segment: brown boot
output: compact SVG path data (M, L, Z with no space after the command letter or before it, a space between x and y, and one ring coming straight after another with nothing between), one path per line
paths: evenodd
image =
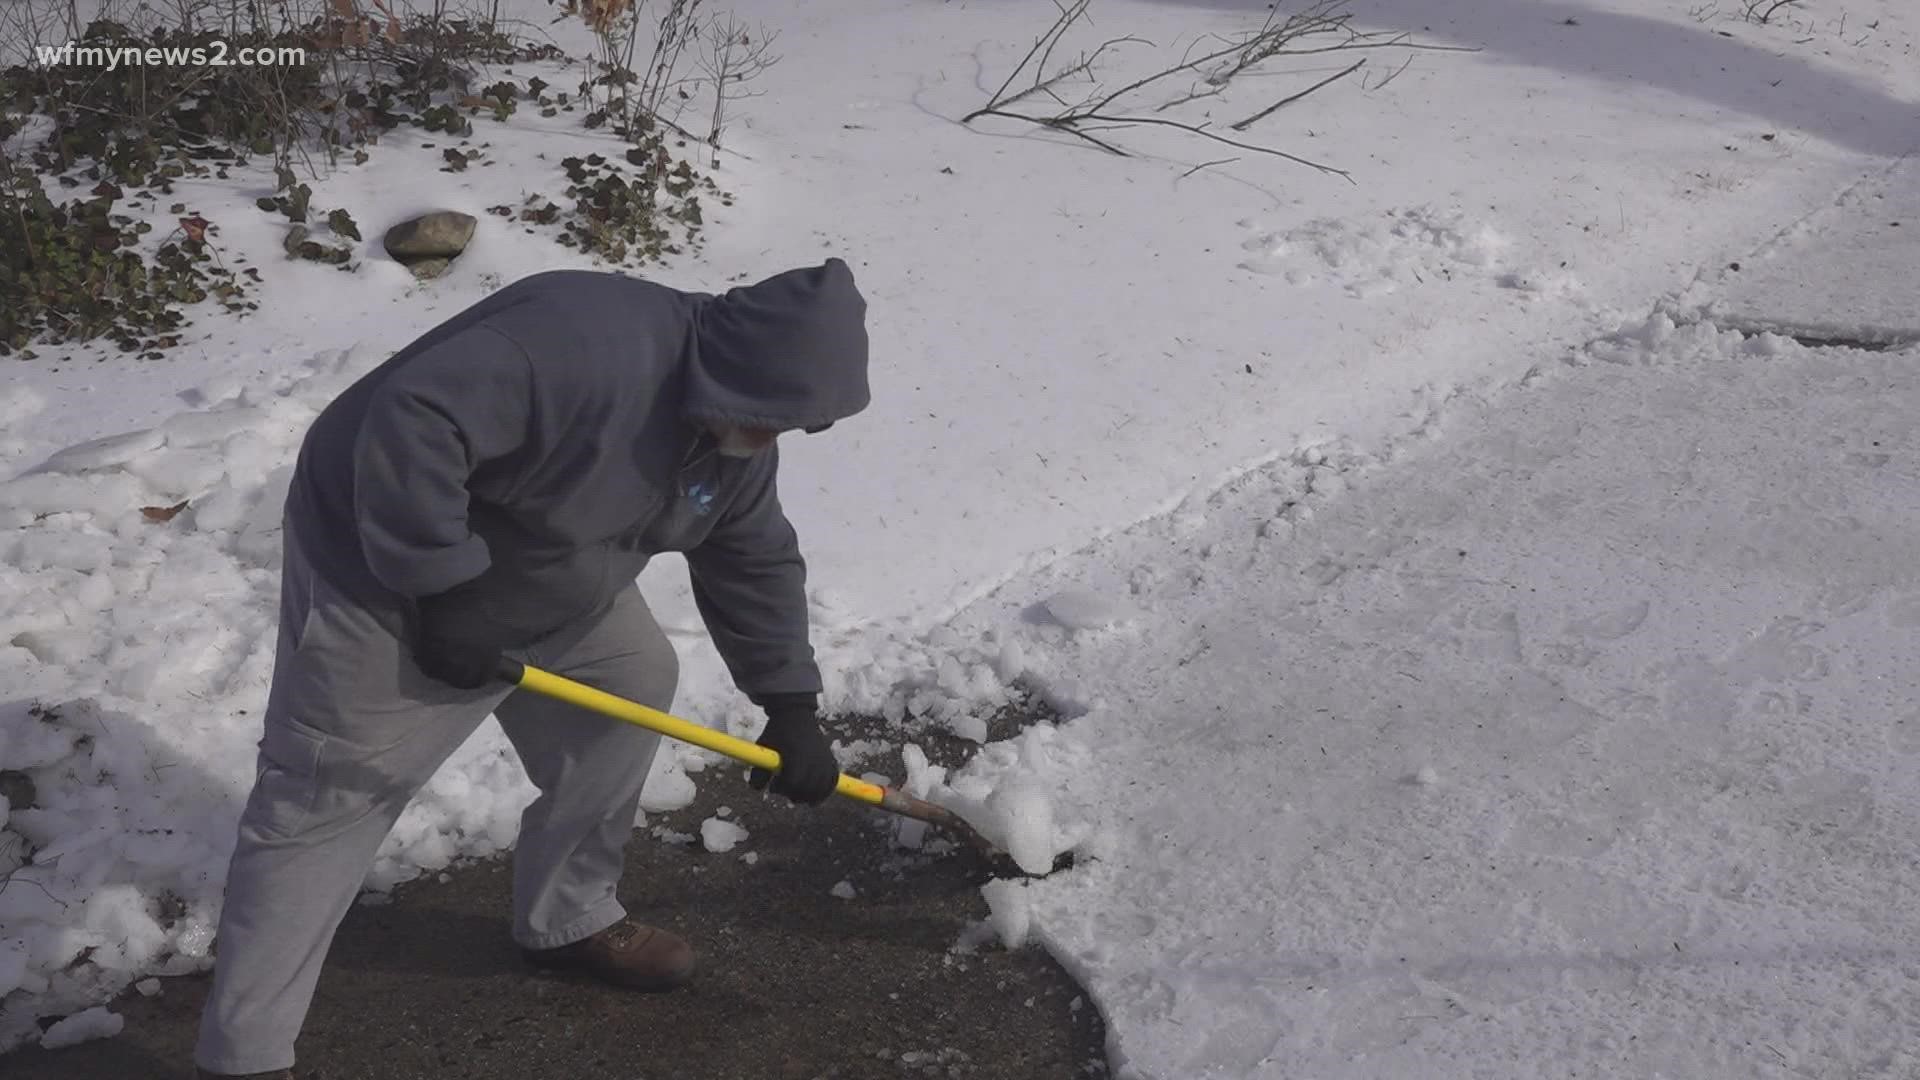
M692 979L696 968L694 952L684 939L662 930L625 919L584 940L547 950L522 949L528 963L538 968L581 972L622 987L647 992L665 992L681 987Z

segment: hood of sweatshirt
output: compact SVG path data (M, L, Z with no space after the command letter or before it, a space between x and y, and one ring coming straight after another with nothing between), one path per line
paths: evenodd
M862 411L870 403L866 304L845 261L835 258L821 265L785 271L762 281L699 300L695 310L695 346L690 357L684 411L689 418L771 430L818 430Z

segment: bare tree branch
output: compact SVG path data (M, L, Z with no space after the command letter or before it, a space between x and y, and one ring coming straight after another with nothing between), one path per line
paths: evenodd
M1052 88L1062 82L1081 74L1090 74L1092 67L1108 49L1124 44L1149 44L1143 39L1132 37L1121 37L1104 42L1091 53L1084 56L1075 64L1032 86L996 103L1000 106L1014 104L1037 93L1045 93L1064 106L1066 102L1053 93Z
M1236 157L1207 162L1194 166L1182 174L1178 179L1184 179L1200 171L1217 166L1235 162L1241 159Z
M1783 8L1792 5L1797 0L1748 0L1743 13L1744 18L1762 25L1768 24L1775 14Z
M1127 125L1141 125L1169 127L1187 131L1226 145L1250 151L1278 157L1307 166L1323 173L1338 175L1351 180L1350 174L1346 171L1272 148L1245 143L1212 133L1201 126L1163 119L1146 117L1111 117L1095 114L1084 119Z
M1081 74L1090 74L1093 67L1108 50L1124 44L1151 44L1140 38L1127 36L1107 40L1072 64L1049 76L1044 73L1053 52L1068 31L1084 17L1090 0L1078 0L1069 7L1055 1L1062 15L1036 42L1009 77L982 108L962 118L963 124L1038 94L1053 98L1064 110L1073 108L1052 91L1055 86ZM1037 54L1040 62L1033 68L1033 85L1009 95L1012 85L1034 60Z
M1068 116L1043 117L995 109L983 114L1022 121L1069 134L1094 144L1118 156L1127 157L1131 155L1107 142L1092 137L1086 132L1115 130L1139 126L1158 126L1181 130L1227 145L1292 161L1324 173L1352 179L1347 171L1272 148L1245 143L1216 134L1199 125L1152 117L1132 116L1113 116L1097 113L1079 113Z
M1172 99L1155 108L1155 112L1163 112L1195 101L1217 96L1223 93L1226 88L1226 84L1214 84L1203 90L1191 90L1182 97Z
M1235 131L1243 131L1253 124L1288 104L1297 101L1334 82L1347 76L1360 69L1366 61L1364 59L1356 62L1347 68L1279 101L1255 114L1243 120L1230 125Z
M1346 171L1272 148L1249 144L1211 132L1206 126L1135 113L1119 107L1120 100L1185 73L1198 73L1209 89L1191 88L1186 95L1154 107L1154 113L1222 92L1231 78L1272 57L1365 48L1414 48L1406 34L1362 34L1347 25L1350 16L1339 11L1349 0L1316 0L1307 11L1283 17L1277 8L1271 9L1258 29L1233 41L1215 36L1221 47L1204 49L1198 39L1187 47L1179 62L1109 90L1098 87L1080 104L1071 104L1055 90L1066 80L1092 75L1097 61L1118 44L1144 43L1132 36L1110 39L1077 61L1049 74L1050 58L1070 30L1085 17L1090 0L1054 1L1060 16L1039 38L986 104L961 118L962 125L990 115L1020 121L1068 134L1116 155L1129 156L1114 143L1093 134L1141 126L1169 127L1241 149L1286 159L1326 173L1353 179ZM1237 131L1361 68L1361 60L1336 75L1289 96L1233 126ZM1052 101L1059 110L1050 117L1014 111L1009 106L1041 95ZM1330 34L1340 38L1340 43L1320 48L1295 48L1306 37ZM1016 93L1012 88L1029 72L1033 83Z
M1410 55L1405 60L1402 65L1375 86L1367 88L1363 79L1363 88L1375 91L1383 89L1407 69L1413 61L1414 57Z
M1179 65L1141 79L1122 87L1097 103L1096 108L1105 108L1122 96L1184 71L1189 71L1234 52L1238 45L1186 61Z
M1013 83L1033 60L1045 50L1045 56L1050 57L1053 46L1083 15L1091 0L1076 0L1070 7L1062 7L1060 17L1046 33L1034 43L1027 54L1009 75L1006 82L989 98L988 109L1003 103L1004 96ZM1041 64L1044 71L1044 57ZM1036 81L1041 77L1036 73ZM1056 7L1060 6L1056 0Z
M1056 117L1045 117L1026 115L998 110L993 110L983 115L991 115L1023 121L1054 130L1058 130L1088 142L1117 156L1127 157L1131 156L1118 147L1089 135L1078 127L1076 121L1066 120Z
M714 103L709 133L705 141L714 149L717 163L726 106L730 102L758 96L758 92L740 89L747 83L757 78L780 59L767 51L778 34L763 27L751 33L730 14L723 21L717 16L712 22L709 33L709 47L701 65L713 82Z

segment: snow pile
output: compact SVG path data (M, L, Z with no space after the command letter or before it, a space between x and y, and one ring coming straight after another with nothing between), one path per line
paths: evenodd
M1035 696L1061 713L1076 714L1094 707L1100 698L1071 672L1075 644L1101 639L1102 633L1145 624L1148 615L1126 599L1132 588L1124 583L1078 583L1061 586L1028 608L1019 619L976 626L944 622L925 628L897 620L871 624L830 636L819 648L826 689L823 702L834 709L880 716L907 731L930 725L981 745L988 739L986 716Z
M844 710L882 716L891 722L931 722L979 742L984 733L977 720L984 711L1016 701L1016 681L1032 673L1026 663L1025 641L1019 631L995 631L970 639L944 626L921 632L902 621L864 628L820 647L827 700ZM1056 626L1051 628L1064 636L1064 628Z
M998 878L982 887L982 894L989 907L988 923L1004 947L1017 950L1027 944L1032 927L1032 911L1025 882Z
M117 992L142 976L189 973L206 967L237 815L253 780L260 711L270 678L277 627L280 510L298 443L318 410L381 358L367 350L324 351L252 385L221 379L185 396L207 403L144 429L68 447L0 486L0 653L23 678L7 687L15 702L0 708L0 871L11 875L0 901L9 941L0 958L0 996L21 989L0 1008L0 1046L32 1036L32 1021ZM489 721L408 805L377 855L363 885L378 892L463 858L494 854L515 842L521 811L535 793L505 738ZM693 783L672 743L656 760L641 810L675 810L693 799ZM4 403L14 414L37 405L32 395L14 393Z
M0 994L22 989L0 1008L0 1044L31 1037L33 1020L118 991L142 976L190 973L206 966L237 814L253 778L259 711L271 669L278 605L279 513L291 459L315 412L376 360L369 354L326 352L252 387L205 387L207 408L180 413L153 428L77 444L0 487L0 652L23 677L8 688L15 702L0 709L0 761L12 777L0 826L0 862L9 876L0 909L10 942L0 957ZM367 880L376 889L511 844L530 788L495 731L493 745L475 739L403 815Z
M717 816L702 821L700 833L705 850L714 853L722 853L730 851L749 836L748 830L736 824Z
M1096 831L1077 803L1059 807L1056 795L1069 776L1085 768L1091 751L1052 724L1040 724L1025 729L1014 738L985 746L973 759L950 775L946 768L932 765L918 745L909 744L902 749L909 774L902 788L909 794L954 811L1030 874L1045 874L1053 868L1057 856L1080 847Z
M1494 275L1511 241L1489 224L1469 219L1463 211L1420 206L1386 211L1379 220L1363 223L1344 218L1319 218L1282 232L1261 231L1257 221L1242 222L1256 233L1241 245L1250 254L1241 267L1262 274L1281 276L1294 286L1328 282L1359 298L1380 295L1408 286L1447 282L1459 277Z
M1049 792L1031 774L1019 774L1007 778L997 784L985 800L977 827L1006 851L1020 867L1030 873L1043 873L1050 869L1055 855L1064 848L1058 847Z
M1137 618L1139 613L1109 597L1084 588L1070 588L1061 591L1044 601L1043 606L1049 615L1061 625L1070 630L1084 630L1105 628Z
M1663 307L1639 323L1622 329L1589 345L1585 353L1591 359L1611 364L1626 365L1669 364L1679 362L1706 362L1736 356L1762 357L1777 356L1800 348L1791 338L1767 332L1748 335L1723 329L1710 322L1679 323L1671 312Z
M32 780L32 802L10 806L0 829L0 869L8 878L0 895L0 919L10 939L0 947L0 996L24 990L0 1009L0 1030L16 1038L28 1031L28 998L43 995L56 1008L92 1000L96 992L122 988L140 974L188 974L206 963L236 808L194 776L200 770L181 761L181 748L163 749L168 738L194 735L157 732L130 713L105 710L91 700L79 700L52 710L10 706L0 714L0 759Z
M64 1018L51 1026L40 1039L40 1047L50 1050L65 1048L96 1039L115 1037L124 1029L125 1018L104 1007L94 1007Z
M690 770L686 759L676 756L675 749L682 744L676 744L669 740L663 740L661 752L657 754L653 770L642 792L640 807L641 813L663 813L683 808L692 802L696 794L696 785L688 774Z

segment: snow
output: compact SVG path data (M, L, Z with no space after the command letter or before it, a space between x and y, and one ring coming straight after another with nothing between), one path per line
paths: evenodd
M1697 316L1738 328L1887 345L1920 341L1920 309L1910 288L1888 287L1912 273L1920 216L1920 161L1908 155L1866 176L1839 196L1837 204L1847 209L1843 216L1823 215L1794 224L1760 259L1727 265L1696 285Z
M697 789L689 773L688 763L677 759L671 752L658 754L641 798L641 812L667 812L683 808L694 800Z
M1610 1075L1752 1076L1754 1047L1772 1044L1795 1066L1913 1069L1915 972L1901 960L1920 940L1920 920L1893 899L1920 885L1920 790L1911 782L1914 619L1920 430L1920 353L1829 352L1655 317L1522 385L1460 399L1444 418L1445 434L1412 439L1349 469L1356 488L1279 546L1241 529L1280 484L1251 483L1218 499L1207 582L1174 584L1144 599L1166 625L1208 628L1200 654L1131 641L1073 642L1049 660L1103 682L1142 722L1086 713L1061 731L1101 749L1067 784L1120 839L1100 861L1023 886L1032 930L1085 980L1113 1024L1116 1057L1139 1076ZM1113 580L1169 551L1166 528L1115 539L1073 565L1074 581ZM1019 591L994 605L1003 620L1020 610Z
M734 823L723 820L717 816L703 820L700 830L701 837L705 850L715 853L723 853L731 850L748 837L748 830Z
M1920 87L1913 12L1891 0L1832 0L1768 26L1652 0L1433 4L1356 0L1359 23L1468 48L1332 85L1256 126L1259 140L1354 170L1354 183L1166 131L1132 131L1124 159L993 118L957 126L1053 16L1014 5L741 1L734 10L782 31L769 95L740 104L706 255L650 273L700 289L842 253L853 261L873 313L875 408L826 434L784 445L783 499L806 542L827 707L935 727L980 745L952 771L906 744L907 790L956 809L1039 874L1071 852L1074 868L983 889L993 941L1049 948L1088 989L1123 1077L1901 1074L1916 1071L1916 850L1920 593L1913 281ZM35 800L0 809L0 1044L117 1032L110 994L209 966L234 820L251 781L277 614L279 503L298 441L318 408L395 347L506 279L572 261L558 244L499 225L483 208L552 186L551 161L606 137L516 123L488 129L498 166L449 176L399 131L366 166L316 181L316 204L351 206L372 240L360 274L267 261L260 317L195 323L175 356L139 363L78 348L13 362L0 396L0 764L33 780ZM367 873L368 903L403 881L510 848L532 790L497 725L484 725L410 805ZM676 713L751 738L761 719L727 683L674 558L641 578L684 663ZM1100 30L1160 41L1115 60L1117 75L1249 21L1240 6L1103 1ZM476 245L447 278L422 285L377 251L385 223L439 205L477 213ZM713 755L669 746L656 759L642 813L689 806L701 784L738 784ZM252 180L182 183L183 197L260 251L279 238L252 206ZM1229 122L1323 72L1309 60L1239 82L1181 115ZM993 743L984 718L1032 691L1064 717ZM745 838L717 814L695 836L654 827L653 839L726 852ZM1780 334L1814 332L1892 343L1882 352L1813 351ZM847 41L887 42L850 66Z
M1495 278L1502 269L1501 255L1511 242L1490 224L1468 218L1463 211L1421 206L1386 211L1379 220L1357 224L1342 218L1319 218L1279 233L1264 232L1260 221L1242 222L1243 226L1258 231L1241 246L1252 254L1241 266L1254 272L1282 276L1291 285L1333 284L1353 297L1364 299L1427 283L1428 278L1452 281L1455 274Z
M843 880L831 888L830 894L839 899L848 900L854 899L857 895L856 889L849 881Z
M1045 788L1028 776L1021 776L998 783L985 805L986 833L1028 873L1043 873L1051 868L1055 852L1051 805Z
M30 980L29 971L30 955L24 940L14 939L0 942L0 998L28 985Z
M989 923L1003 946L1009 949L1019 949L1027 943L1032 924L1032 912L1025 883L999 878L983 887L982 892L989 909Z
M68 1047L98 1039L115 1037L124 1029L125 1018L104 1007L94 1007L60 1020L45 1031L39 1041L40 1047L50 1050Z
M1061 625L1071 630L1084 630L1108 627L1135 617L1135 613L1122 603L1086 590L1069 588L1049 598L1042 604L1047 613Z

